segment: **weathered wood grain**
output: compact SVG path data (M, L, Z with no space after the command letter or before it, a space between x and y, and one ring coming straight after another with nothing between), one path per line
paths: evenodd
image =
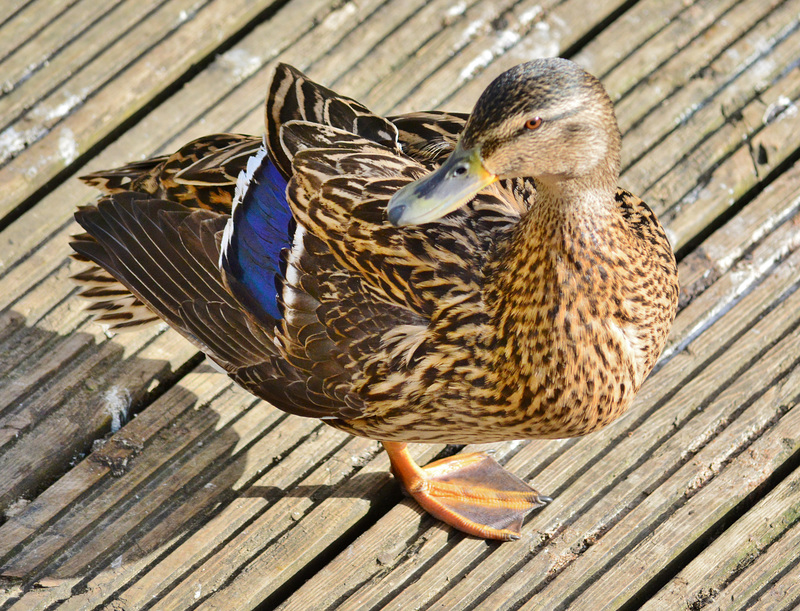
M63 168L87 172L175 148L195 136L228 129L259 133L265 83L274 60L290 61L317 79L386 113L439 106L466 111L494 74L536 54L558 54L586 42L575 58L603 78L617 104L625 136L625 181L661 211L676 244L691 251L681 263L682 308L662 362L624 421L586 439L496 445L499 460L557 500L529 520L520 542L506 546L465 538L431 519L399 494L376 442L348 438L315 422L286 416L252 400L202 364L183 375L197 351L170 331L105 338L82 314L67 278L75 266L64 262L72 209L94 197L70 177L0 232L0 370L0 445L0 490L9 513L0 527L0 599L11 608L164 608L252 608L262 603L294 609L586 607L668 602L672 592L721 608L796 600L796 455L800 290L800 171L796 124L798 2L644 0L635 3L429 2L292 0L245 37L238 33L260 8L237 3L219 26L222 3L210 1L181 17L181 1L105 4L108 15L93 21L88 2L64 3L35 16L37 0L0 25L0 40L0 70L16 85L0 98L0 114L31 130L30 145L0 171L0 179L18 177L20 158L41 166L41 173L11 185L2 202L24 201ZM194 60L209 65L81 168L47 160L59 147L62 127L81 130L77 151L86 151L180 79ZM127 392L144 411L97 447L87 447L110 429L110 387ZM775 489L751 509L746 498L774 485ZM70 98L76 82L94 89L83 99ZM415 447L423 463L442 447ZM161 70L159 83L147 82L151 65ZM670 570L662 593L651 589ZM180 43L197 51L180 55ZM155 15L179 17L155 23Z
M761 13L738 11L739 28L749 28L741 37L730 40L717 54L704 64L691 64L695 51L691 46L669 60L663 69L659 69L647 87L637 86L617 106L626 132L648 134L650 138L636 137L624 153L623 164L633 179L649 185L667 169L640 161L650 148L659 147L666 151L677 148L684 156L706 138L736 117L739 110L778 79L785 71L798 45L792 30L798 8L796 4L789 3L780 6L761 21L756 20ZM653 104L653 90L665 93L659 104ZM730 39L741 32L733 31L725 37ZM684 138L679 140L676 136L685 130Z
M638 82L627 81L632 87L618 90L622 130L627 130L657 108L661 111L665 100L669 105L676 96L679 100L686 85L703 78L735 77L736 70L725 70L719 77L711 62L719 62L724 54L742 61L753 51L738 56L736 48L751 42L752 28L758 37L761 31L769 32L778 24L769 22L783 22L783 26L790 28L793 14L797 13L791 2L758 2L754 0L736 3L725 1L700 3L687 8L678 19L673 21L640 51L616 68ZM646 88L642 86L642 68L653 66ZM651 84L661 95L654 97L648 88ZM691 104L684 104L684 112L691 111ZM765 43L761 49L769 49L769 41ZM768 15L767 24L761 20Z
M146 397L148 385L156 389L161 381L173 381L177 363L183 363L196 352L186 341L170 332L143 346L126 359L122 357L125 347L108 341L100 351L87 351L78 358L71 354L76 363L61 367L53 379L40 380L41 384L26 396L3 423L13 434L7 440L0 461L0 501L4 510L20 497L40 489L69 468L70 462L90 450L92 441L104 435L112 423L112 410L119 409L123 411ZM69 341L68 349L76 344ZM84 339L78 335L77 343ZM86 347L78 344L77 349Z
M800 164L796 163L784 173L753 201L721 228L707 239L683 260L679 270L684 302L696 297L707 286L727 270L734 261L738 260L754 245L790 217L795 215L800 205L800 199L797 188L800 183ZM786 242L775 244L776 259L785 255L785 249L795 243L789 230ZM714 304L708 303L708 309L712 308Z
M642 607L643 611L654 611L678 603L688 608L699 605L708 605L714 608L741 609L751 608L772 583L798 563L797 550L800 543L800 472L795 470L733 525L712 543ZM782 603L790 605L800 591L783 593Z
M726 598L733 598L733 603L729 607L724 597L718 602L709 606L716 611L723 608L741 610L755 608L773 611L789 611L796 608L800 602L800 570L798 566L796 552L798 539L796 526L787 538L780 541L775 550L770 550L758 561L758 568L754 575L747 572L728 589ZM784 558L794 558L795 562L786 572L776 575L774 563L780 565L785 562Z
M0 217L8 213L122 122L168 87L171 81L181 76L196 62L206 57L226 38L244 26L267 6L239 0L232 2L212 1L195 11L190 0L172 0L144 19L139 25L86 64L77 74L7 128L26 136L25 124L33 123L31 137L22 137L26 147L0 170L0 180L5 186L4 197L0 206ZM85 102L65 116L56 111L76 95ZM35 114L37 108L41 109L38 121ZM105 86L108 81L113 81L116 86Z
M601 78L613 99L618 102L625 94L638 85L676 52L691 45L692 40L715 23L735 2L731 0L711 0L697 3L678 0L666 0L659 2L637 2L600 32L575 54L574 59ZM658 100L659 96L651 98L652 102ZM653 105L648 103L646 110Z
M372 46L360 54L356 63L350 66L359 68L342 72L341 62L334 57L323 57L315 64L319 75L336 74L330 83L335 90L352 92L351 96L359 96L378 113L388 111L388 106L380 106L382 97L377 89L374 97L367 98L373 90L403 67L409 58L420 51L421 46L445 29L456 28L464 34L464 44L477 33L466 27L474 14L492 14L500 8L509 6L506 1L496 5L485 2L453 2L449 0L433 0L422 4L402 20L402 27L394 27ZM366 25L382 21L379 14ZM407 90L410 83L405 82L400 89Z
M168 590L184 582L192 598L196 592L198 582L204 584L203 597L211 593L211 584L202 576L198 580L193 573L193 567L217 555L229 560L244 548L237 547L242 539L242 532L268 511L275 520L274 528L278 531L290 528L299 521L312 503L312 496L323 497L327 486L335 486L335 482L315 486L303 479L304 475L315 466L318 456L327 456L336 459L335 451L342 445L342 437L334 435L320 435L318 423L298 419L294 425L304 430L291 436L291 427L281 427L275 431L280 443L276 444L275 436L258 441L261 453L247 452L247 463L252 465L248 478L241 477L242 485L236 489L241 497L225 507L206 524L176 545L172 545L159 560L148 567L123 567L128 575L101 572L87 586L91 589L121 589L125 600L135 607L145 604L155 596L160 598ZM279 510L274 508L285 492L293 489L303 491L303 495L293 494L291 498L304 497L296 501L289 501ZM163 540L155 532L146 534L148 544L157 551ZM265 473L257 460L265 458L267 465L274 463ZM210 484L225 489L227 483L221 478ZM80 609L81 600L77 599L71 604ZM266 537L262 545L269 545L274 542ZM300 450L294 449L300 441L303 445ZM240 564L232 561L229 570ZM176 524L181 519L186 519L177 515ZM255 473L259 477L253 481Z
M99 484L105 487L103 481L110 473L113 465L104 459L96 460L105 453L98 451L98 457L80 461L53 485L44 491L27 506L24 517L15 515L0 527L3 535L0 553L3 557L33 534L44 528L59 514L64 512L88 490ZM144 411L107 442L112 447L145 450L144 446L149 443L165 426L188 410L199 401L209 401L224 388L219 386L220 381L212 376L188 375L179 386L174 387L157 402L161 409ZM137 464L137 469L128 471L126 481L128 486L135 486L138 477L148 474ZM86 512L87 521L92 522L91 512ZM35 569L35 565L29 565L29 570ZM217 386L208 386L215 382Z
M406 112L443 104L456 110L469 111L480 93L495 76L512 65L538 57L558 55L587 33L592 25L603 19L620 6L620 2L612 0L587 4L569 0L563 3L522 2L509 7L484 3L465 13L466 19L453 24L425 43L407 63L379 83L366 98L392 106L393 112ZM432 56L449 58L432 66L427 58ZM415 84L409 95L404 95L404 84L410 82ZM490 66L491 73L483 74Z
M710 172L698 171L691 167L716 145L723 146L719 141L722 136L705 143L653 188L651 199L658 201L664 190L673 192L679 189L681 172L698 178L698 184L688 192L684 202L676 209L669 210L663 215L675 237L675 246L680 248L696 235L699 228L712 221L717 215L724 214L741 197L756 186L761 179L790 159L797 149L784 134L794 132L798 125L797 113L792 110L800 90L800 80L796 74L792 74L762 95L763 102L757 101L742 110L745 125L755 125L775 109L779 109L779 114L770 123L762 122L762 127L745 131L746 143L733 150L727 149L728 158L718 165L719 156L709 161L714 169ZM741 144L742 133L724 135L734 140L738 136ZM753 164L753 151L764 163Z
M0 38L0 58L5 58L48 23L57 18L59 14L68 9L71 5L75 4L75 0L56 0L49 2L44 0L31 2L24 0L11 0L4 4L4 14L1 19L0 26L3 35ZM7 91L4 83L3 91Z
M45 121L57 120L83 101L81 94L88 79L75 78L74 73L81 71L93 56L101 52L160 4L155 0L133 3L123 3L119 0L99 4L85 0L76 3L40 30L32 32L29 38L0 63L0 71L4 76L6 95L0 98L0 124L5 129L12 125L27 111L33 109L28 123L34 131L31 138L48 127ZM66 81L72 82L66 93L52 100L50 94ZM0 153L0 161L4 161L20 151L10 148ZM20 146L25 142L24 135L20 140Z

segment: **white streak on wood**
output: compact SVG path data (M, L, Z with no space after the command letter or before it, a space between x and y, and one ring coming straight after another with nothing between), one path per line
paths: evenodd
M111 428L111 432L114 433L118 431L127 420L131 403L131 397L130 392L126 389L118 386L114 386L104 393L105 411L112 417Z

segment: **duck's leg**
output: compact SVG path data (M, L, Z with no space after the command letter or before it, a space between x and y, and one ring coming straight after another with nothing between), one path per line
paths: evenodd
M407 491L426 511L435 517L468 534L487 539L511 540L520 538L520 531L524 517L529 511L550 501L517 477L504 469L489 455L481 452L454 456L433 462L424 467L418 466L411 457L404 442L382 442L390 458L393 474L400 480Z

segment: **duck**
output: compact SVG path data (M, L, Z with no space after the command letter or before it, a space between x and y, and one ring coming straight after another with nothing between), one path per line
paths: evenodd
M503 467L487 452L459 453L420 467L409 454L408 443L462 444L584 436L620 418L630 405L663 349L678 307L677 263L663 226L645 202L619 187L621 137L611 100L600 81L569 59L549 58L525 62L499 75L480 96L470 114L429 111L383 117L313 81L289 65L277 65L267 90L264 135L218 134L198 139L175 153L91 174L82 179L103 192L94 204L79 208L74 217L85 232L72 237L73 256L85 266L75 277L97 320L113 330L132 330L162 320L192 342L239 385L282 411L319 420L344 432L380 441L403 488L427 513L470 536L503 541L519 539L525 515L552 500Z

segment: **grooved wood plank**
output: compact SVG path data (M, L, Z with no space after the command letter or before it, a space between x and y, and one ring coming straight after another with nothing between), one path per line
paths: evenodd
M309 497L315 492L324 497L324 487L305 484L302 477L314 464L319 456L335 456L334 452L342 445L342 436L319 434L319 423L302 419L293 419L297 433L290 435L291 429L282 425L276 432L279 438L265 438L258 442L262 452L268 450L273 456L260 456L248 451L247 462L259 475L252 485L248 481L237 488L240 498L225 507L202 527L174 545L156 561L145 567L126 566L120 571L103 571L86 584L90 590L120 589L125 600L136 607L185 582L194 596L197 582L193 577L193 567L223 553L229 558L241 549L232 545L243 529L267 511L273 517L286 517L285 511L280 514L273 507L285 492L295 498L302 489L304 496ZM290 524L295 524L303 515L309 503L301 501L291 506L288 516ZM163 541L158 532L147 532L144 544L156 551ZM92 598L77 597L70 603L71 607L78 609ZM290 454L282 447L290 443L297 444L299 439L303 444ZM226 483L223 477L205 484L224 489ZM273 463L271 468L263 474L258 458L267 458L265 464ZM203 577L200 582L208 584ZM206 587L205 596L210 593Z
M0 505L4 510L22 496L41 489L69 467L69 463L91 449L92 440L102 436L110 429L114 409L125 411L146 397L148 388L156 388L160 383L171 379L176 368L196 353L196 349L170 331L142 345L140 337L106 342L96 351L84 349L83 354L68 366L63 366L57 374L29 392L2 424L13 432L12 438L6 439L0 461ZM125 357L126 348L137 344L142 347ZM79 332L72 336L76 342L85 342L84 333Z
M173 459L172 453L191 453L189 449L213 429L224 430L230 421L250 406L238 396L214 403L214 408L190 409L197 396L181 386L165 400L168 411L159 420L162 426L155 432L145 431L145 435L138 434L141 427L126 427L125 434L113 436L87 458L85 468L78 470L84 473L94 464L106 475L101 484L102 493L89 494L70 503L55 523L47 525L38 535L39 544L25 549L4 566L5 576L25 578L40 575L53 579L79 576L76 566L85 570L87 562L80 557L84 549L91 548L94 560L103 557L106 546L117 545L120 537L119 522L125 527L125 521L145 518L164 502L158 495L173 494L182 488L160 485L154 489L148 480ZM212 441L213 445L230 444L237 441L234 436L219 434ZM212 380L210 392L221 393L227 381ZM48 565L61 556L68 556L54 571L47 571ZM145 504L148 510L131 512L128 507L132 502ZM188 470L205 467L195 454ZM85 536L87 528L103 536ZM256 409L247 414L252 418L261 416ZM130 490L137 490L138 499L132 500ZM223 453L212 449L206 452L212 456ZM130 466L135 463L137 468L128 475ZM162 475L160 479L169 480L169 476ZM116 478L109 477L115 471ZM169 428L162 427L169 422Z
M728 270L733 262L741 258L746 251L788 218L796 214L800 201L800 194L797 187L800 183L800 164L796 163L753 201L721 228L713 234L683 260L679 270L681 287L683 292L682 299L686 301L695 297L721 274Z
M735 582L734 587L730 588L729 596L734 598L734 604L729 608L737 610L744 610L750 608L756 608L771 611L791 611L797 608L800 603L800 568L797 561L783 574L774 582L770 579L775 577L775 568L768 561L781 562L779 558L765 556L765 562L760 563L759 570L769 572L769 576L761 574L754 575L746 574L744 578ZM781 546L781 551L790 557L794 554L796 560L797 529L795 528L785 544ZM718 610L723 608L724 602L719 605L711 605L712 609ZM790 547L790 543L795 543L795 547ZM741 594L741 599L737 598Z
M800 95L800 75L795 71L760 95L760 99L742 109L742 128L718 133L704 143L647 192L649 198L656 203L663 200L663 193L675 194L685 188L687 174L690 182L696 175L697 183L678 205L662 215L669 224L674 246L680 248L697 235L698 229L713 221L757 185L762 178L796 156L798 146L784 135L794 132L800 123L796 110ZM710 165L712 171L696 169L701 160ZM768 122L764 117L773 117Z
M5 58L28 39L71 6L75 4L76 0L55 0L51 2L46 0L12 0L4 5L4 14L0 23L0 58ZM7 91L3 82L3 92Z
M370 91L402 68L408 59L419 52L422 45L436 36L445 29L455 29L463 34L464 43L477 33L477 28L469 28L468 24L482 15L493 14L502 7L508 6L507 1L495 4L474 0L453 2L449 0L432 0L425 3L406 17L402 27L394 28L357 60L358 70L349 70L331 79L331 87L338 91L349 91L355 96L359 96L377 112L388 112L389 106L381 106L381 96L367 99ZM316 65L320 74L339 73L341 69L340 62L331 57L323 57ZM399 86L401 91L408 90L410 82L406 81ZM451 52L458 52L457 47Z
M0 169L0 180L5 186L4 198L0 204L0 216L6 215L59 172L73 163L78 157L165 89L172 79L178 78L195 63L208 56L228 37L236 32L272 3L258 4L241 0L230 1L211 0L196 10L195 0L172 0L140 22L137 27L91 60L76 74L5 130L6 137L21 137L18 154ZM59 110L68 107L69 114L65 116Z
M133 113L146 111L139 122L77 170L83 173L174 149L195 136L218 131L261 132L264 88L274 61L289 61L322 82L384 113L435 107L465 111L498 72L534 55L558 54L593 32L575 58L603 78L615 100L625 137L625 183L657 207L678 246L704 240L681 262L682 308L663 358L627 418L584 439L493 444L502 463L556 500L530 518L516 544L486 543L454 533L399 496L377 442L350 438L311 420L288 417L250 398L203 365L176 377L197 351L170 331L105 338L83 315L67 277L77 267L64 261L74 205L91 201L91 191L66 178L0 234L0 377L0 449L0 493L8 512L0 528L0 605L21 609L150 608L387 608L488 609L639 604L652 579L676 560L676 574L651 607L690 574L689 599L726 609L727 601L785 608L796 598L796 480L800 334L800 167L794 126L797 121L798 0L685 2L681 0L519 3L463 0L366 1L291 0L181 87L174 84L193 61L203 61L265 6L236 3L220 27L221 1L205 0L181 16L182 0L107 3L95 24L87 1L64 3L35 23L36 0L0 26L18 52L0 56L0 71L16 84L0 98L0 117L18 117L31 137L0 172L8 196L24 199L56 174L51 154L69 141L59 129L81 130L79 148L98 141ZM109 432L114 386L146 409L92 449L91 441ZM710 576L692 571L719 556L721 549L737 549L737 559ZM43 170L24 185L4 180L22 159ZM773 485L773 491L750 509L743 498ZM442 449L418 445L414 450L424 463ZM74 100L71 85L94 86L92 95ZM153 108L145 108L154 95L175 88L173 95ZM751 530L759 535L756 547L735 548ZM782 518L766 526L757 520L771 511ZM161 70L157 84L147 66Z
M388 99L395 111L406 112L432 105L440 106L444 100L455 110L469 111L483 89L496 75L518 63L538 57L558 55L587 33L590 28L618 8L622 2L607 0L588 4L572 0L560 3L521 2L498 14L481 12L473 17L462 32L449 28L422 47L411 61L376 87L372 94ZM457 49L458 53L432 70L426 69L429 55L445 57ZM410 95L400 96L395 92L403 90L398 85L409 80L419 83ZM492 71L478 80L473 77L483 74L488 68Z
M48 525L61 513L65 511L88 490L104 480L111 471L112 463L107 460L98 460L94 457L79 462L55 483L27 505L25 515L15 515L1 526L2 540L0 557L4 557L29 537ZM215 382L209 375L202 378L191 374L159 400L160 409L145 410L105 443L111 447L141 449L169 423L191 408L197 400L210 400L222 390L219 386L209 386L209 382ZM128 485L136 478L142 476L138 470L127 473ZM108 447L104 453L108 456Z
M617 69L628 74L637 74L634 64L654 65L652 72L641 77L635 87L620 91L623 95L617 103L622 115L621 128L626 131L665 100L669 101L687 85L707 71L712 74L716 71L708 66L726 53L734 60L748 57L749 53L737 54L735 49L750 42L751 29L768 31L760 21L765 17L776 23L766 24L773 28L779 24L778 29L791 28L797 11L796 3L777 0L770 2L747 1L738 3L718 2L696 4L682 14L683 20L676 20L638 53ZM651 95L653 87L660 93L658 99ZM769 48L768 38L762 40L763 48ZM647 76L647 86L642 86L642 79ZM735 71L730 71L728 77L735 75Z
M796 71L786 71L786 65L800 53L800 37L797 2L779 3L763 20L762 9L739 4L725 16L724 36L720 36L714 51L724 50L708 64L697 60L695 47L691 46L674 56L635 88L641 99L626 96L616 107L622 125L634 126L626 133L623 151L626 167L622 178L657 211L668 226L674 247L680 248L697 235L697 231L726 210L761 179L795 152L797 145L779 136L796 121L794 99L798 96ZM643 115L644 100L656 99L672 90L678 90L657 105L650 104L648 114ZM702 39L718 40L716 28L713 36L705 35ZM693 74L686 65L699 66Z
M333 26L324 19L314 27L305 20L308 14L324 15L332 0L305 0L288 5L275 16L276 20L287 23L288 27L276 30L270 21L259 27L241 44L216 58L209 67L161 106L155 109L132 130L122 136L83 168L78 171L0 234L0 246L4 254L0 259L0 273L6 273L20 261L35 258L27 270L19 274L21 279L40 280L43 276L42 270L50 271L61 260L53 256L52 245L63 247L67 236L77 230L77 225L67 226L76 206L91 203L97 193L75 180L78 175L123 164L133 159L140 159L163 152L166 143L175 141L169 152L191 139L210 132L226 131L232 113L241 111L243 101L260 108L264 98L268 71L263 66L308 31L320 35ZM29 284L10 284L14 291L0 296L0 304L4 307ZM215 124L208 118L210 109L223 105L227 112ZM128 87L125 80L114 82L111 89ZM258 121L252 131L257 132L264 121ZM239 92L242 86L251 87L247 91ZM324 52L324 47L318 47L318 53Z
M367 511L370 503L389 492L388 460L382 452L377 459L369 462L359 470L359 476L348 479L323 501L312 506L309 497L302 496L283 499L252 523L252 527L229 542L225 549L211 557L176 587L164 596L160 604L166 609L184 609L194 601L197 581L201 581L208 592L206 604L213 608L252 608L291 578L313 558L321 553L348 529L357 524ZM323 464L298 485L303 488L335 484L352 469L354 456L370 456L378 445L370 440L353 438L329 459L333 465ZM433 448L426 448L423 456L432 454ZM303 519L297 521L298 511Z
M643 606L642 611L654 611L679 602L689 608L694 605L707 604L713 608L748 609L774 581L780 580L781 574L798 564L797 550L800 545L800 470L795 470L700 554ZM782 603L789 604L800 593L795 582L794 597L790 591L781 592Z
M573 58L601 78L616 102L676 53L689 45L699 34L717 21L735 4L737 0L709 0L702 2L684 2L680 0L670 0L661 2L638 2L591 40Z
M619 106L620 114L631 126L626 130L633 134L641 134L623 154L623 165L633 180L649 186L658 177L665 173L665 169L652 163L640 163L646 152L655 146L666 152L676 151L685 156L699 143L735 118L742 107L780 78L787 66L795 57L798 44L793 21L799 7L794 3L786 3L771 13L766 20L746 23L751 29L728 45L721 53L693 73L685 66L692 58L684 58L682 63L676 67L669 65L654 74L653 82L635 89L641 99L652 99L652 92L666 87L662 81L678 79L676 72L683 75L683 80L677 83L677 88L659 104L645 109L636 110L641 101L626 104L628 97ZM683 140L677 139L680 128L689 128ZM743 14L751 19L759 15Z
M0 61L0 71L3 75L5 95L0 100L0 130L4 130L22 113L36 105L38 100L46 97L62 81L69 78L74 71L80 70L88 59L105 48L151 10L160 4L159 0L122 4L120 0L100 4L86 0L81 0L40 30L32 33L31 37L15 49L11 55ZM36 111L40 115L48 112L54 115L67 113L71 107L81 102L76 96L65 103L62 109L49 108ZM7 150L0 153L1 161L17 151Z

